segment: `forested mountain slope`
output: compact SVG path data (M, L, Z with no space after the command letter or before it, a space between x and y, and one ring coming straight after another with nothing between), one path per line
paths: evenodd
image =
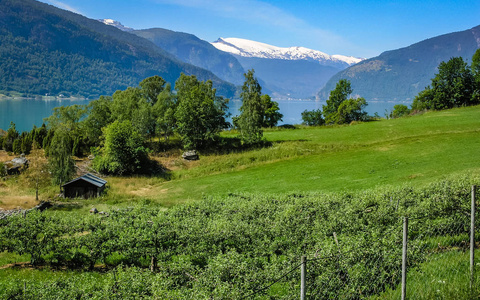
M407 101L411 100L430 83L430 79L434 77L440 62L447 61L452 57L463 57L469 64L474 53L480 46L480 25L471 29L447 34L428 39L401 49L387 51L376 57L361 62L338 73L330 79L317 96L323 100L328 98L330 91L334 89L337 82L341 79L349 79L355 94L363 97L367 100L390 101Z
M195 75L202 80L211 79L221 95L233 96L235 89L234 85L223 81L208 71L180 61L148 40L74 13L32 0L0 0L0 79L0 91L4 93L17 92L24 95L33 95L58 94L93 97L103 94L111 94L117 90L136 85L144 78L158 74L173 84L181 72Z
M220 78L226 81L239 85L243 84L245 71L237 60L231 55L217 49L209 43L200 39L194 35L186 33L172 31L167 29L157 28L150 28L152 29L136 30L132 33L151 41L156 45L174 55L179 59L185 62L208 70L212 72Z

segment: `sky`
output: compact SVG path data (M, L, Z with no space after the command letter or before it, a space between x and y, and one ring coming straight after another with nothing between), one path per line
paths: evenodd
M300 46L324 52L331 55L336 54L367 58L374 57L385 51L405 47L417 42L446 33L465 30L480 25L480 0L435 1L425 0L384 1L378 0L215 0L40 0L46 3L81 14L92 19L113 19L135 29L162 28L193 34L202 39L211 42L221 37L225 38L232 37L248 39L282 47Z

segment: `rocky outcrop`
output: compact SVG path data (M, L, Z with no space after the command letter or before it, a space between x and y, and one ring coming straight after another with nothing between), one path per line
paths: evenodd
M20 172L28 168L29 164L29 163L28 159L26 159L24 154L23 154L19 157L15 158L10 161L5 162L4 164L6 171L7 175L11 175L20 174Z

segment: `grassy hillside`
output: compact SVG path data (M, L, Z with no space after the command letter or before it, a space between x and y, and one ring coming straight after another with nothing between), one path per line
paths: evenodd
M399 119L387 120L337 127L304 128L285 130L273 130L265 132L265 138L273 143L271 147L238 153L202 155L199 162L185 162L180 159L164 161L172 170L173 179L169 181L149 178L130 180L122 178L110 178L112 194L118 188L133 199L145 198L167 205L199 199L204 195L211 194L225 195L229 193L248 192L272 192L279 193L295 191L314 191L325 192L361 190L387 185L401 185L405 184L420 186L457 174L464 173L480 174L480 159L478 155L480 148L480 106L430 113ZM236 135L232 133L225 133L226 137Z
M296 191L327 192L363 190L386 185L391 186L407 185L420 186L459 174L480 174L480 106L435 112L404 118L349 125L349 126L267 130L264 137L271 143L270 147L250 150L214 153L201 153L200 160L193 162L183 161L180 149L161 152L153 157L170 170L167 178L149 177L107 177L110 187L107 195L99 202L113 204L147 201L169 206L201 199L204 195L237 193L242 192L280 193ZM35 196L33 175L28 173L18 179L10 179L0 185L0 194L6 199L21 194L23 198ZM44 199L58 192L57 188L45 187L40 196ZM233 140L237 133L232 131L222 134L226 141ZM19 188L17 181L23 184Z

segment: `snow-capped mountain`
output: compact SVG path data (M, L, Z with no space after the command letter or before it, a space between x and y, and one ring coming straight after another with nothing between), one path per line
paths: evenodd
M344 64L346 67L358 63L364 59L360 58L340 55L329 55L323 52L302 47L292 47L284 48L249 40L237 38L220 38L211 44L218 49L236 55L244 57L250 57L271 59L294 60L299 60L316 61L323 65L333 65Z
M100 19L97 21L104 23L104 24L113 26L123 31L130 32L134 30L133 28L127 27L122 24L119 22L112 19Z

